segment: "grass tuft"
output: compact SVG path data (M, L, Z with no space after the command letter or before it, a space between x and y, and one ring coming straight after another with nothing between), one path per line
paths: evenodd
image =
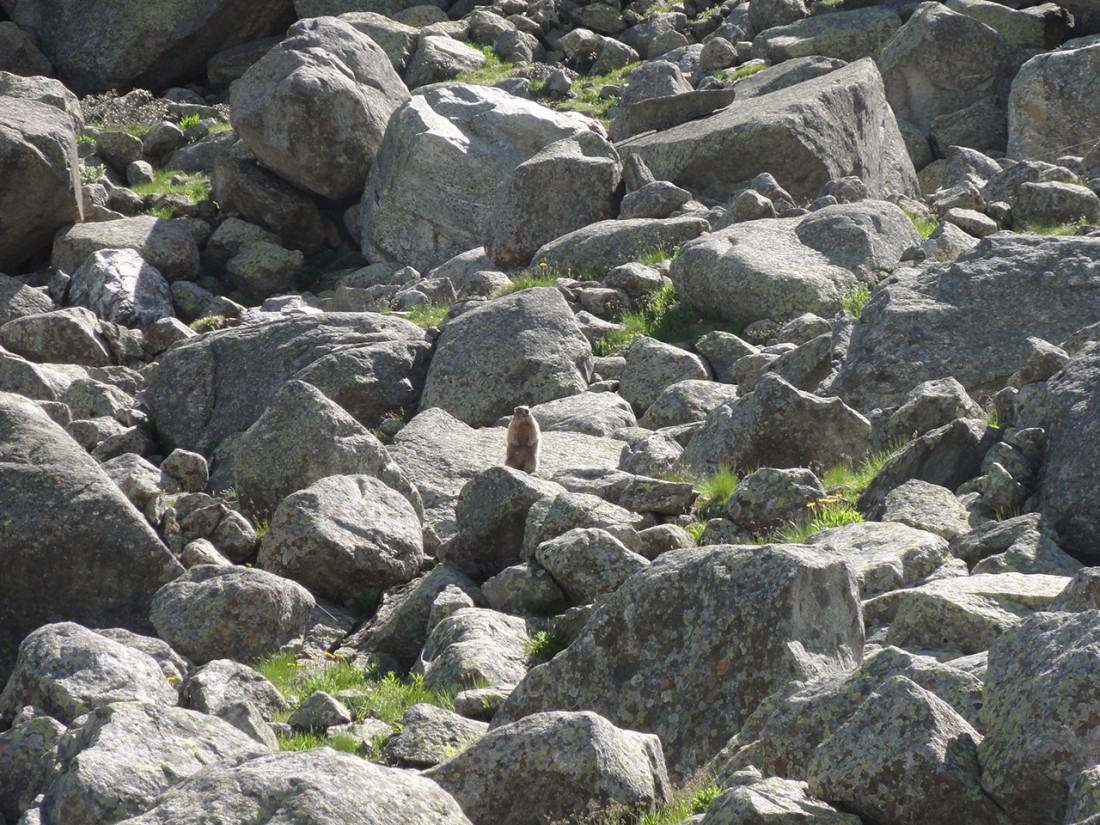
M904 209L905 214L907 215L917 230L922 241L927 240L939 226L939 221L934 216L922 214L919 212Z
M546 662L568 647L568 641L552 630L538 632L528 640L527 649L528 656L539 662Z
M210 193L210 187L208 179L202 173L188 174L172 170L159 170L154 173L154 180L149 183L139 184L132 187L137 194L144 195L154 195L183 194L193 202L199 202L207 199ZM184 179L184 183L173 183L172 179L177 177Z
M1077 221L1073 222L1058 224L1033 224L1026 227L1022 231L1034 234L1050 236L1072 236L1076 235L1079 228L1088 225L1083 214Z
M667 285L639 299L637 308L624 313L618 322L625 327L604 337L594 348L596 355L609 355L622 351L638 335L643 335L667 342L682 340L691 337L691 326L701 320L699 313L690 306L679 301L674 286Z
M693 510L702 520L720 515L719 510L724 506L735 491L740 481L740 477L736 467L721 464L716 471L708 475L689 479L698 493Z
M851 502L837 496L828 496L807 504L808 516L796 523L789 525L777 533L776 540L782 543L802 544L813 534L826 529L864 521L864 517Z
M886 462L904 443L897 442L885 449L873 453L857 463L849 461L830 468L822 477L822 484L828 491L838 491L851 498L858 498L878 473Z
M848 311L857 318L861 317L863 310L871 298L871 291L869 287L861 283L860 285L844 290L841 296L841 302L844 309Z
M439 326L451 308L449 305L443 304L439 305L417 306L407 311L403 316L409 321L424 329L431 327Z

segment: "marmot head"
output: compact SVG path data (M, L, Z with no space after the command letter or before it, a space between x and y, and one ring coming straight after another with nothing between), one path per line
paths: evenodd
M516 406L514 409L514 416L517 418L527 417L530 416L530 407L526 406Z

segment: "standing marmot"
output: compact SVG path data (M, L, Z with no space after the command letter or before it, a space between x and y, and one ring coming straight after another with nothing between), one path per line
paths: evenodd
M540 434L539 425L527 406L516 406L506 434L507 445L506 466L530 473L537 473L539 462Z

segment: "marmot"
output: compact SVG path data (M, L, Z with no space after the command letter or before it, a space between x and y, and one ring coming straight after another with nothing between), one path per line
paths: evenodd
M516 406L512 420L508 426L506 435L507 447L505 466L531 473L537 472L539 463L540 433L539 425L527 406Z

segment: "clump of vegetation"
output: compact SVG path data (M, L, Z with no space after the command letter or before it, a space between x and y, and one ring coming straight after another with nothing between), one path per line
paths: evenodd
M539 662L546 662L568 647L568 641L552 630L538 632L527 641L527 653L530 658Z
M713 783L704 786L690 785L674 793L670 801L651 811L641 814L619 807L583 821L588 825L675 825L694 815L705 813L711 802L721 794L721 789Z
M199 202L207 199L210 192L210 184L206 176L200 173L188 174L172 170L159 170L154 173L154 180L148 183L139 184L132 187L135 192L142 195L158 195L181 194L187 197L193 202Z
M1026 227L1023 231L1028 233L1051 236L1073 236L1077 234L1079 228L1089 225L1083 215L1076 221L1058 224L1033 224Z
M491 46L486 45L479 48L486 60L485 64L480 68L461 73L456 79L457 81L474 85L491 86L502 80L514 75L517 67L500 59Z
M496 290L493 294L492 298L499 298L522 290L539 287L553 287L558 279L569 276L550 266L547 262L541 261L534 269L526 271L512 278L511 282Z
M720 465L714 472L703 476L689 476L683 480L690 481L697 494L693 509L694 513L699 517L701 522L707 518L719 516L719 511L734 493L740 481L740 476L735 466ZM701 535L702 529L698 529Z
M227 320L223 315L213 315L196 319L189 324L190 328L198 333L208 332L220 329L225 328Z
M716 73L717 77L725 83L732 83L736 81L753 75L765 69L767 64L760 62L751 62L741 66L732 71L720 71Z
M813 534L825 529L865 521L863 516L852 503L841 497L829 496L808 504L807 509L810 515L802 520L779 531L778 541L785 543L802 543Z
M923 213L906 209L902 209L909 218L918 232L922 241L928 239L939 226L939 221L930 213Z
M861 317L863 310L871 298L871 290L867 285L861 284L855 287L844 290L841 296L841 302L844 309L848 311L857 318Z
M593 351L598 355L610 355L625 349L637 335L643 335L667 342L682 340L691 337L691 326L701 320L700 314L690 306L679 301L673 286L669 285L650 293L639 300L636 308L623 313L618 322L624 327L598 341Z
M422 328L427 328L437 326L442 323L443 319L451 309L450 305L443 304L437 305L434 304L426 306L416 306L407 311L404 317L409 321Z
M663 244L658 246L637 256L637 262L647 266L652 266L661 262L674 259L679 253L679 246L674 246L670 252Z
M200 120L200 114L195 113L184 117L179 122L179 126L181 130L185 131L191 127L198 124Z
M82 164L79 168L79 177L81 185L88 185L95 184L103 174L103 167L95 164Z
M827 470L821 480L827 490L843 492L846 497L857 498L866 488L891 456L902 446L900 441L883 450L875 452L858 462L846 461Z

